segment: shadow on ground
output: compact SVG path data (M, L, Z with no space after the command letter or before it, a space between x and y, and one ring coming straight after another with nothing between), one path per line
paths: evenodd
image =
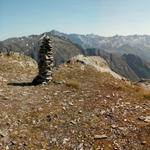
M25 82L21 83L9 83L6 85L15 86L23 86L21 87L28 86L36 86L38 84L34 84L31 82L23 83Z

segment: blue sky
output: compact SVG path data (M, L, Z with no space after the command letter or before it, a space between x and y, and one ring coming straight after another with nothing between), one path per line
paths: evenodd
M110 36L118 34L120 35L141 34L150 34L150 0L0 0L0 40L12 37L28 35L33 34L40 34L54 29L62 32L69 33L91 34L92 33L97 34L103 36Z

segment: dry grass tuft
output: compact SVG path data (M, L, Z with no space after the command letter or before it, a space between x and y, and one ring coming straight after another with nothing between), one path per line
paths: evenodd
M81 83L77 82L78 81L68 80L66 83L67 86L70 87L77 89L81 89Z
M148 100L150 100L150 91L146 91L146 89L144 93L143 92L143 97Z
M143 88L139 86L127 83L122 83L124 84L120 83L120 84L107 83L107 86L110 87L114 90L126 92L133 96L133 97L146 100L150 100L150 91Z

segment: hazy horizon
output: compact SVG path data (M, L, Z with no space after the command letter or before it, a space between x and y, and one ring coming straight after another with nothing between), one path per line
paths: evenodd
M92 34L96 36L104 37L108 38L107 37L122 36L137 36L135 35L140 36L150 36L150 34L131 34L127 35L129 34L126 35L116 34L108 36L105 36L93 33L88 33L86 34L82 33L84 34L78 33L74 33L72 32L68 33L54 29L41 33L33 34L22 35L20 36L15 36L9 37L5 39L2 39L1 41L13 38L26 37L33 35L40 35L47 32L52 32L50 31L54 30L61 33L68 34L72 34L85 35L92 35Z
M150 31L149 27L150 23L149 15L150 17L150 12L149 8L150 2L149 0L128 0L124 1L116 0L81 0L83 1L75 0L47 0L43 1L39 0L23 0L25 1L15 0L12 1L8 0L0 0L0 20L1 18L0 31L1 33L0 40L4 40L8 38L16 37L27 36L35 34L41 34L49 31L54 29L61 32L69 34L71 33L80 34L93 34L101 36L108 37L118 35L124 36L131 35L150 35Z

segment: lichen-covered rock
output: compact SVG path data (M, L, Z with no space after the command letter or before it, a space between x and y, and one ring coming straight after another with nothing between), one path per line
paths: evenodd
M39 61L38 63L39 73L35 78L32 83L35 84L39 84L46 83L52 80L53 73L52 69L53 69L54 62L53 59L54 61L53 55L53 51L50 38L47 36L46 35L43 39L42 45L41 45L39 53Z

